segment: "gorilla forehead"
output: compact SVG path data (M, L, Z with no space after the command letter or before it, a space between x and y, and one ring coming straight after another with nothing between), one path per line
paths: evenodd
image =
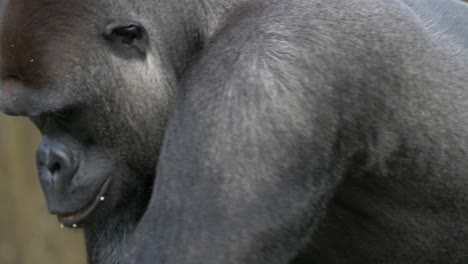
M85 42L91 49L96 32L96 25L100 25L98 20L106 16L99 14L103 9L98 7L93 1L73 0L15 0L7 1L2 15L1 48L0 72L3 76L16 75L27 81L32 81L37 84L42 79L46 78L50 79L53 76L44 76L44 73L51 73L55 76L60 76L66 74L66 69L70 69L76 59L80 54L85 52L82 48Z

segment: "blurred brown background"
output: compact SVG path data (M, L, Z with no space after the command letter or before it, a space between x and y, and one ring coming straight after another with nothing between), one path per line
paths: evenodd
M83 238L81 232L76 230L61 229L56 218L48 214L36 174L34 158L35 150L39 143L40 136L38 132L26 118L13 118L0 114L0 264L86 264Z

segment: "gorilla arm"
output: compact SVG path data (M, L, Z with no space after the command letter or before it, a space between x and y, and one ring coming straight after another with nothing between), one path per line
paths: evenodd
M288 64L287 57L298 55L271 51L263 53L238 44L240 38L232 38L228 36L217 42L192 71L185 85L186 89L179 98L176 109L169 123L161 155L152 197L148 210L138 228L135 242L137 258L135 263L199 264L240 263L288 263L306 243L324 212L326 204L340 180L344 165L337 157L337 126L338 116L330 89L319 72L325 69L307 70L306 59L291 60L295 65Z

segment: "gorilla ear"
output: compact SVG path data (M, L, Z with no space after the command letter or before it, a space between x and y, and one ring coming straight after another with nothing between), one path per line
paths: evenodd
M103 34L105 39L110 42L118 48L134 48L140 53L145 55L148 48L149 42L149 38L146 30L140 23L132 21L117 21L111 23L106 26Z

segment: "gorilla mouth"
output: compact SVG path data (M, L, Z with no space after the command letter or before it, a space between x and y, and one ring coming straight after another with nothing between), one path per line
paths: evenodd
M85 206L81 209L75 212L67 214L62 214L57 216L60 223L64 226L70 227L77 228L79 223L86 219L97 207L99 203L104 201L104 196L110 184L110 178L105 181L105 182L102 186L99 192L95 198Z

